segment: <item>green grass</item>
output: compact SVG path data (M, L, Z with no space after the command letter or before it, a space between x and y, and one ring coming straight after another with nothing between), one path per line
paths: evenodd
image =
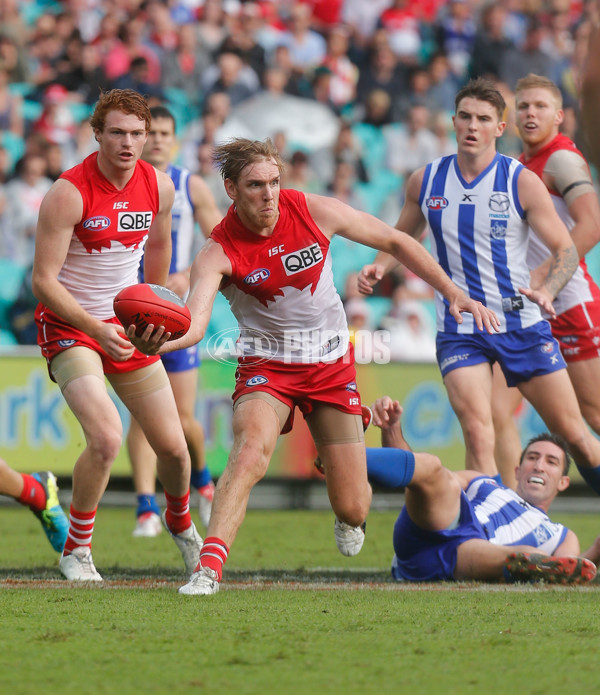
M184 579L178 550L165 534L155 539L132 539L133 510L100 508L94 539L94 559L107 581L105 586L74 588L59 581L55 555L43 537L34 516L19 508L1 507L0 530L3 539L0 560L0 694L88 695L140 693L174 695L202 692L224 694L282 693L292 695L387 693L503 695L512 688L530 695L597 690L599 684L600 626L598 619L598 586L578 588L456 584L398 586L389 579L393 513L372 512L369 518L366 543L358 558L343 558L334 547L332 513L300 511L278 512L250 511L230 554L222 592L212 597L182 597L176 591ZM586 546L594 539L598 520L592 515L563 516L557 519L573 527ZM149 588L139 588L138 580L146 581Z

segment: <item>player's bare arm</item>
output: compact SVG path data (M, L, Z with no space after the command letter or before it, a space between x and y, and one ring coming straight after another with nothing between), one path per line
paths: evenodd
M567 534L564 540L556 549L553 554L557 556L580 556L581 554L579 539L571 529L568 529Z
M417 239L421 237L426 225L419 203L419 194L422 184L424 169L419 169L410 176L407 182L405 194L405 202L396 225L396 229L403 231ZM359 291L366 295L372 294L373 288L385 275L400 264L394 256L380 251L372 263L364 266L359 273L358 278Z
M159 210L152 223L144 251L144 277L146 282L165 286L167 281L171 257L171 210L175 194L173 182L169 176L163 172L156 170L159 195Z
M190 291L187 303L191 313L192 319L189 331L179 340L167 342L170 334L166 333L162 325L154 331L154 326L149 325L141 337L136 337L134 325L128 328L127 334L132 343L142 352L146 354L161 354L188 347L197 343L204 337L210 318L215 298L224 277L229 276L232 271L230 261L219 244L210 239L197 255L192 265Z
M119 326L107 324L92 316L84 309L57 278L65 261L72 238L74 226L82 220L83 204L81 196L74 185L63 179L59 179L53 185L42 202L38 219L36 244L32 280L33 292L38 300L67 322L96 340L112 358L122 360L128 359L133 353L133 347L125 337L123 329Z
M381 250L391 255L441 293L449 301L449 311L458 323L462 323L461 312L472 313L477 327L492 334L499 324L496 315L481 304L471 299L453 283L440 266L419 242L411 236L388 225L370 214L356 210L335 199L312 195L307 195L308 207L314 220L329 237L338 234L353 241Z
M551 316L555 316L552 301L576 270L579 259L575 246L566 227L556 212L546 187L536 174L525 169L520 172L518 183L519 198L526 213L528 222L537 235L551 252L551 260L548 272L542 286L538 288L518 288L526 297L535 302Z

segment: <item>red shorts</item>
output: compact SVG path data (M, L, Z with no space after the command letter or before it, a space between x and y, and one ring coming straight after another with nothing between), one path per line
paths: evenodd
M83 332L67 323L46 307L38 304L35 315L36 322L38 327L38 344L44 357L47 361L50 378L54 381L50 368L51 361L58 354L67 349L77 346L87 347L98 353L102 361L104 373L108 374L127 373L149 365L159 360L161 356L155 355L145 355L136 349L132 357L125 361L117 361L110 357L100 346L98 342ZM116 317L103 321L107 323L121 325Z
M600 356L600 300L579 304L550 321L552 333L558 342L564 359L568 363L592 359Z
M291 413L282 430L282 434L290 431L293 425L294 407L298 407L304 415L311 414L315 404L326 403L343 412L361 415L361 399L357 389L353 347L351 343L346 355L333 362L303 363L287 363L250 358L240 359L236 373L236 385L232 398L235 403L240 396L259 391L270 394L290 407Z

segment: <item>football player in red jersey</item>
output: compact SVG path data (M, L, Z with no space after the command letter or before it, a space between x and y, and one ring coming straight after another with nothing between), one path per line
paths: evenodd
M335 515L334 534L339 551L348 556L356 555L363 545L365 520L370 505L371 490L367 480L361 406L346 318L332 278L329 244L334 234L388 251L446 296L453 318L461 323L461 312L471 312L480 330L492 331L497 327L496 315L458 289L420 243L384 223L337 200L279 187L283 162L270 140L262 142L239 138L215 148L215 154L232 206L193 263L189 304L193 323L186 337L166 344L162 329L148 330L138 339L132 326L128 328L128 337L145 352L154 354L180 348L203 339L216 293L220 290L229 301L240 328L240 350L234 395L233 444L227 465L217 484L211 519L196 572L180 593L204 595L217 593L224 563L244 516L251 489L265 474L279 435L291 429L295 406L304 414L324 468L329 498Z
M588 272L584 257L600 240L600 207L588 164L573 142L559 131L563 116L561 91L547 77L530 74L517 82L515 93L517 126L524 146L520 161L540 177L548 189L557 212L569 230L581 260L578 269L553 301L557 316L550 319L552 334L558 340L581 411L586 421L596 433L600 435L600 290ZM496 462L504 484L515 487L514 462L521 449L519 434L513 416L522 396L516 388L508 388L502 372L495 365L493 393L493 412L496 437ZM549 251L532 233L528 255L529 268L539 268L532 276L532 287L536 287L536 278ZM577 465L581 475L596 492L600 493L600 469Z
M161 361L138 352L127 338L113 311L113 298L124 287L137 283L138 269L143 250L146 281L165 285L171 256L170 214L175 194L171 178L140 159L152 120L144 98L132 90L111 90L101 95L90 121L100 148L80 164L62 174L44 198L39 215L33 273L33 290L40 303L37 308L38 340L52 379L58 383L65 399L84 430L85 446L74 467L69 533L58 565L65 578L75 581L102 581L92 561L91 544L97 506L108 482L111 467L121 447L122 423L105 385L105 376L143 429L158 458L158 474L165 491L167 507L163 520L183 555L187 570L191 574L198 561L201 542L189 514L190 458L170 384Z

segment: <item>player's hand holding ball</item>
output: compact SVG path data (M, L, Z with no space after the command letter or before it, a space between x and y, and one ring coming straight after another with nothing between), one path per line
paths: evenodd
M191 315L189 309L183 300L175 293L163 286L146 283L142 283L124 288L114 298L113 305L115 314L126 330L129 338L139 347L135 337L140 338L145 342L150 342L149 350L142 350L150 354L155 354L166 341L177 340L188 332L191 322Z

